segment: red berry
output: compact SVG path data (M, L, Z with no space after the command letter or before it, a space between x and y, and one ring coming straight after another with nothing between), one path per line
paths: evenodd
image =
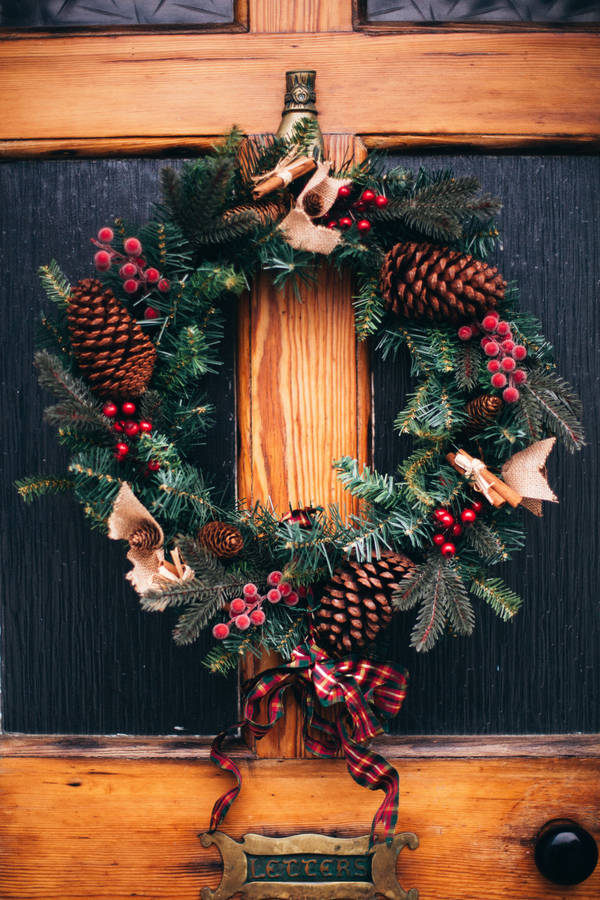
M452 526L451 533L451 534L454 538L458 537L462 534L463 530L462 526L457 523Z
M105 250L99 250L94 256L94 261L97 271L107 271L111 266L111 255Z
M375 199L375 205L380 208L385 208L388 204L388 199L386 196L382 195L377 195Z
M486 335L482 337L480 341L480 346L484 349L491 341L492 343L492 338Z
M353 204L354 210L355 208L357 212L363 212L366 208L366 204L361 199Z
M144 316L145 320L153 320L158 318L160 314L158 310L150 306L145 309Z
M459 339L465 341L470 340L473 336L473 331L471 326L467 325L461 326L458 330L458 335Z
M526 358L527 354L527 350L525 346L521 345L515 345L515 346L512 352L513 356L516 360L521 361Z
M297 592L300 598L304 598L307 596L308 592L307 588L304 586L299 586L297 590Z
M484 329L490 332L496 331L497 327L497 318L492 314L487 314L484 318L481 324Z
M441 547L446 541L446 540L445 536L441 533L436 533L433 537L433 541L434 545L439 546Z
M342 217L339 221L339 226L342 228L347 228L351 227L352 223L352 220L348 217Z
M115 417L118 411L117 405L109 401L104 404L102 410L104 415L111 418Z
M374 202L376 197L376 193L371 189L366 189L362 192L361 199L364 203L370 204Z
M136 436L139 432L139 425L135 422L131 421L127 421L124 425L124 431L127 436L131 438Z
M160 467L160 461L156 460L150 460L147 464L147 469L151 472L155 472L159 471Z
M167 278L162 278L158 283L158 290L164 293L168 292L170 289L170 283Z
M467 525L472 524L476 521L477 516L476 512L472 509L467 508L461 511L460 517L463 524Z
M292 591L292 586L287 582L281 582L278 587L281 594L284 598L290 595Z
M505 321L500 321L497 325L497 330L498 334L507 337L510 333L510 324Z
M515 387L509 386L503 392L503 398L506 403L514 403L518 401L520 397L519 391Z
M119 456L124 457L129 453L129 447L126 443L122 442L118 442L115 447L115 450Z
M512 373L512 377L515 384L524 384L527 380L527 372L523 369L517 369Z
M129 237L124 240L123 246L126 254L137 257L142 253L142 245L140 241L135 237Z
M512 357L508 356L503 359L501 363L501 367L504 372L512 372L516 367L516 362Z
M267 579L267 584L270 586L275 586L279 585L283 577L283 573L279 570L275 570L270 573Z
M265 614L262 609L257 608L250 613L250 619L252 623L257 626L263 625L266 619Z
M222 640L229 636L230 631L229 626L225 623L218 623L213 627L212 632L214 638L218 640Z
M434 511L433 515L435 519L439 520L444 516L448 514L448 510L445 508L439 508Z
M491 356L495 356L499 353L500 349L499 344L495 341L489 340L484 347L484 351L486 355Z
M337 224L337 220L331 220L327 223L327 227L330 229L337 227L338 223Z
M137 292L139 285L138 281L134 279L128 279L123 283L123 288L126 293L133 294Z
M441 554L446 557L454 556L456 552L456 548L454 544L449 541L441 546Z
M230 615L235 616L239 615L246 610L246 602L241 598L235 598L231 600L230 607Z
M482 510L483 506L482 502L476 500L472 502L471 507L475 513L479 514Z
M239 615L233 620L236 627L240 630L247 630L250 626L251 622L250 617L244 613Z
M487 369L490 373L494 373L500 371L500 361L497 359L491 359L487 364Z
M139 429L142 433L146 433L148 434L152 432L153 427L151 422L147 420L140 420L139 425Z
M371 224L367 219L362 219L357 222L357 227L358 231L364 233L368 232L371 228Z
M103 227L99 229L97 236L99 241L106 243L110 243L114 238L114 234L113 230L109 227Z
M124 422L122 421L115 421L112 427L114 432L121 433L124 431Z
M129 416L134 415L136 411L136 407L134 403L130 401L126 401L122 404L121 409L124 415Z
M160 278L160 274L156 268L149 267L145 273L146 280L150 283L156 283Z
M255 597L258 593L257 586L253 583L247 583L243 588L243 593L246 598L251 598Z
M507 353L509 353L513 351L515 345L513 341L511 339L507 339L503 341L502 340L501 346L503 351Z
M492 376L491 381L492 386L496 388L503 388L507 383L507 378L503 373L499 372Z
M351 194L351 187L347 185L341 185L338 191L338 198L348 198Z
M448 512L439 518L439 520L444 527L449 527L454 524L454 518L451 513Z
M292 591L287 597L284 597L284 602L286 605L291 607L296 605L299 601L299 595L296 591Z
M279 602L282 597L280 592L277 588L273 588L267 592L267 598L269 602L275 604Z
M123 279L127 279L132 278L137 274L137 268L132 262L128 262L123 264L119 270L119 274Z

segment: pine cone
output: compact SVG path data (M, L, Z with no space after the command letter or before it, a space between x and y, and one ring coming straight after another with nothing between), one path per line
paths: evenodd
M271 222L276 222L283 218L289 210L289 205L282 201L277 201L272 199L268 199L240 205L233 207L225 212L222 217L224 224L229 224L230 220L236 217L240 214L255 213L260 224L265 225Z
M330 581L323 590L319 608L313 613L316 641L327 651L339 656L358 651L374 639L380 631L390 623L393 614L391 599L401 580L414 568L414 564L407 556L387 550L378 560L374 555L370 562L360 563L354 560L346 561L336 569Z
M162 536L158 527L153 522L146 522L129 535L128 541L131 548L142 551L158 549L162 544Z
M103 398L121 399L139 396L145 392L153 371L156 357L155 347L126 309L115 297L112 292L95 279L83 279L72 289L67 314L68 324L72 347L80 369L90 383L91 389Z
M237 556L243 548L244 544L241 532L236 527L231 524L219 521L211 521L204 525L198 533L197 538L198 542L217 557L227 559Z
M392 309L395 313L413 319L426 319L455 323L480 317L504 297L506 283L496 268L465 253L429 244L398 243L385 256L380 275L381 289L388 309Z
M466 405L466 410L468 415L467 426L468 430L474 433L481 431L491 424L494 419L499 413L503 406L503 401L500 396L484 393L468 401Z
M303 207L308 216L312 218L318 218L324 214L324 203L321 194L315 190L310 190L303 196Z

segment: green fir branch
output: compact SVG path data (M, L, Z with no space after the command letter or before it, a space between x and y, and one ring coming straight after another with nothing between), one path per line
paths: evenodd
M19 495L26 503L30 503L39 498L49 493L62 493L73 490L74 486L73 479L67 476L59 476L47 475L45 476L31 476L15 481L15 486Z
M523 384L522 393L537 407L539 419L551 434L559 438L570 452L580 450L585 444L581 419L582 409L580 400L568 383L554 373L536 369L530 373L527 383Z
M66 309L69 303L71 290L71 286L67 278L56 261L52 260L47 266L41 266L38 271L42 286L48 298L59 308Z
M481 573L472 578L469 590L473 595L487 603L502 620L508 621L517 613L522 603L522 599L499 578L490 578Z

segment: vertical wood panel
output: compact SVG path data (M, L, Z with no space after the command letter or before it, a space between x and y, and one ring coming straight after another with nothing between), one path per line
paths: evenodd
M547 338L554 344L559 373L573 383L583 398L587 446L573 457L558 444L549 461L550 480L561 504L546 504L543 520L524 513L528 542L510 565L497 567L491 572L506 577L511 587L524 597L524 606L511 623L501 623L487 606L476 603L477 623L473 638L447 638L429 654L416 654L408 645L415 613L398 615L390 640L393 651L403 661L413 676L404 709L394 727L400 733L538 733L600 730L600 691L598 589L600 578L598 550L600 495L598 475L600 442L598 393L600 366L597 294L600 281L600 205L596 187L600 174L599 157L432 156L395 156L389 162L413 168L450 166L459 174L477 174L485 190L500 196L505 204L500 221L504 247L495 258L506 279L519 283L522 308L540 317ZM409 453L410 442L393 434L393 421L411 388L406 355L386 364L374 353L375 465L388 473Z
M249 8L250 28L251 32L315 32L352 31L352 0L294 0L294 2L282 2L282 0L250 0Z

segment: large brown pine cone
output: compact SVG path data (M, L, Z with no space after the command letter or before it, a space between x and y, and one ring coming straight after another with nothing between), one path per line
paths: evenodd
M364 646L374 640L378 633L391 622L393 612L391 598L404 576L412 571L414 564L407 556L391 551L385 551L378 560L374 555L371 561L362 563L352 560L346 561L337 568L322 594L319 607L313 614L316 642L335 657L361 650Z
M211 521L204 525L199 531L197 537L198 542L214 555L220 558L232 558L238 555L243 548L244 544L241 532L234 526L228 523L217 521Z
M93 391L103 398L120 399L137 397L144 393L152 375L156 357L156 348L127 310L115 297L112 292L95 279L83 279L72 289L67 316L72 347L80 369L88 380Z
M382 291L387 307L397 314L412 319L425 319L455 323L480 317L488 310L494 308L499 300L503 298L506 284L496 268L465 253L425 243L398 243L386 254L380 274Z
M153 522L145 522L130 534L128 538L129 544L132 549L142 551L153 550L161 547L163 543L163 537L159 528Z
M467 424L468 431L477 432L481 431L491 424L495 418L500 412L503 406L503 401L500 396L483 393L468 401L466 405L466 410L468 415Z

